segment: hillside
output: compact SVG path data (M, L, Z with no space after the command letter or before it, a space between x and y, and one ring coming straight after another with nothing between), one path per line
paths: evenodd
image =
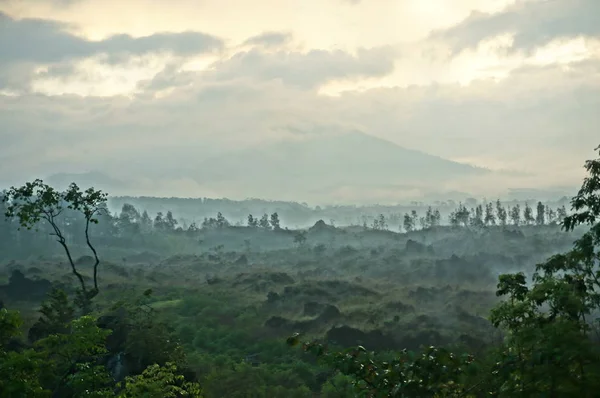
M233 196L234 191L242 190L251 196L261 197L296 198L302 197L319 198L333 197L339 199L350 196L360 200L370 196L373 201L381 190L407 192L415 189L424 192L434 190L446 181L488 173L488 171L405 148L390 142L358 132L337 135L312 137L298 141L284 141L208 159L204 162L195 175L195 179L200 184L206 184L219 191L226 191L228 196ZM261 175L260 179L252 177Z

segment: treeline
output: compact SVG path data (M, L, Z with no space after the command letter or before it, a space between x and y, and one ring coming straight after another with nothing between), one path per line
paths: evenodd
M499 200L477 205L470 208L461 203L449 215L446 222L438 209L429 206L423 215L416 210L402 214L380 215L369 219L363 216L362 227L366 229L379 230L393 230L405 232L434 228L439 226L470 227L549 225L557 225L560 220L568 215L564 205L554 208L539 201L534 209L526 203L522 208L518 203L512 206L505 206ZM243 220L234 221L227 219L220 211L213 217L206 217L199 223L176 218L172 211L158 212L152 216L145 210L141 210L126 202L118 213L111 214L106 206L102 207L97 214L99 221L93 232L94 237L107 244L117 244L117 240L126 240L141 236L157 234L169 234L193 236L203 230L237 227L246 227L269 231L281 230L282 223L278 212L257 216L250 214ZM34 231L20 230L15 219L0 217L0 246L10 247L21 246L26 242L31 245L32 241L37 241L39 245L53 245L54 240L46 234L38 234ZM85 226L85 218L81 213L66 209L57 221L67 240L77 245L86 245L85 237L80 233ZM6 204L0 199L0 215L6 212ZM51 227L42 221L38 227L42 230L47 230ZM333 220L328 221L333 224Z

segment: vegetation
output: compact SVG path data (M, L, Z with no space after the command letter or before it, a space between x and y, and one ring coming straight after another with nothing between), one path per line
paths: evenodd
M321 220L308 229L288 230L278 211L244 217L248 226L237 226L220 213L201 222L177 220L171 211L158 212L154 218L126 202L118 215L108 213L106 194L91 188L82 192L74 183L62 193L38 180L2 194L6 221L0 223L2 248L0 330L0 397L140 397L392 397L546 397L595 397L600 386L600 307L600 158L585 163L588 175L571 203L571 214L561 205L553 207L540 201L504 206L500 201L458 204L445 222L439 209L427 206L423 214L413 210L391 217L382 213L367 224L336 227ZM405 233L390 232L390 225L402 223Z

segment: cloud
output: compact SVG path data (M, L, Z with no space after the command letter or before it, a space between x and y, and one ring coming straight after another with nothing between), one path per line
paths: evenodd
M126 34L114 35L104 40L98 41L90 41L66 32L67 25L53 21L38 19L28 19L16 20L0 12L0 64L23 62L52 63L71 59L88 57L99 54L120 55L142 55L154 52L169 52L183 56L210 52L222 48L223 42L219 38L203 33L190 31L179 33L156 33L149 36L135 38Z
M526 182L540 187L566 184L577 185L581 174L581 165L598 143L596 126L600 125L600 61L586 61L565 66L528 67L515 70L504 82L478 81L469 86L445 85L398 88L381 88L343 94L336 98L322 96L301 86L287 85L281 80L256 79L251 75L222 80L204 72L190 73L186 84L176 83L171 94L160 98L141 96L135 98L26 95L19 97L0 96L0 119L4 123L0 137L10 144L0 147L0 159L11 166L0 171L0 181L10 177L25 179L58 171L99 170L115 177L150 178L157 181L188 177L194 173L207 157L227 155L232 151L249 147L260 149L262 143L328 134L358 129L409 148L417 149L436 155L496 169L518 170L535 174ZM470 182L469 189L484 191L515 185L517 180L507 178L493 183ZM358 152L355 156L378 156ZM162 87L171 87L167 78ZM298 195L307 187L298 186Z
M429 38L450 40L456 51L476 47L483 41L504 34L514 34L514 40L511 47L515 50L531 50L549 43L556 39L570 39L582 36L595 37L600 36L600 2L596 0L519 0L514 5L507 7L504 11L495 13L474 12L466 19L457 25L447 29L434 31Z
M268 53L255 49L234 54L231 58L217 62L214 66L213 78L222 81L244 76L259 80L273 80L280 79L286 84L304 88L314 88L330 80L363 77L379 77L384 76L392 72L394 68L394 62L398 55L396 50L392 46L368 49L359 49L355 55L339 50L330 51L320 50L312 50L305 53L290 51L279 51L272 53Z
M292 34L288 32L265 32L259 35L251 37L244 41L243 45L258 45L266 47L275 47L283 45L289 42L292 38Z
M0 16L0 143L0 161L12 167L0 168L0 182L13 177L15 182L56 172L98 170L118 178L155 181L154 187L171 180L183 181L176 191L181 195L190 179L213 156L230 156L233 151L250 147L259 151L273 141L306 139L359 130L409 148L478 166L532 173L533 177L518 183L542 186L580 182L581 163L598 143L597 127L600 123L600 56L589 50L590 44L563 54L552 39L594 33L595 27L587 22L595 3L576 2L589 8L579 27L567 23L576 17L565 1L556 0L548 4L521 2L496 14L474 14L456 27L435 33L432 40L400 43L381 37L360 49L358 30L343 30L353 38L333 46L343 32L321 44L304 38L298 31L276 23L251 28L225 43L214 36L195 32L96 35L104 40L95 41L73 34L73 26L57 22ZM503 180L475 181L452 189L491 190L518 184L510 175ZM351 27L368 8L365 2L358 7L341 7L339 2L332 2L345 14L344 23ZM219 196L220 188L244 196L242 185L200 187ZM455 16L434 25L443 26L471 4L483 4L480 0L463 0ZM503 33L512 39L502 45L480 45ZM452 57L444 40L450 40L458 49L477 47ZM415 15L428 16L427 8L411 3ZM536 48L535 55L529 56L523 51L505 52L505 48L520 49ZM308 187L291 185L290 197ZM278 180L277 169L260 178ZM376 157L377 153L359 153L355 156ZM388 1L404 8L409 3ZM11 90L22 95L1 95ZM340 94L335 97L319 94L326 92ZM190 195L201 188L190 186Z

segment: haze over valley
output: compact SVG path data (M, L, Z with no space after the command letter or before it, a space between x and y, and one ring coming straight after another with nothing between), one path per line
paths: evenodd
M181 398L476 398L550 397L597 398L600 387L600 5L598 0L148 0L0 0L0 398Z

